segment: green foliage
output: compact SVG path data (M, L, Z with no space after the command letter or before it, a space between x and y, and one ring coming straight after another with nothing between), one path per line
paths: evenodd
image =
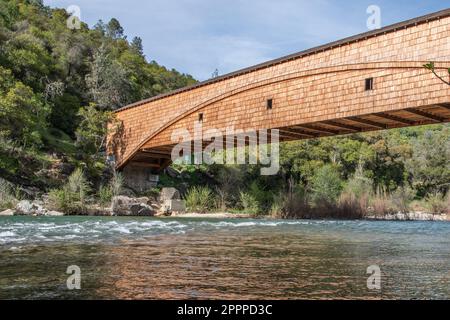
M343 188L343 182L337 169L336 166L330 165L324 165L315 174L312 179L312 192L313 190L312 198L313 202L318 205L324 202L331 204L336 202L339 197L341 192Z
M0 131L3 136L14 140L21 145L30 147L35 146L40 146L42 142L41 137L41 133L46 127L46 118L48 114L48 109L46 105L40 101L39 96L35 95L31 88L16 80L12 76L11 71L0 66Z
M127 104L197 82L190 76L167 69L144 57L142 41L138 38L129 43L119 21L113 18L106 24L100 23L91 29L82 22L80 31L67 28L68 13L63 9L53 9L36 0L1 0L0 5L0 137L13 142L13 148L0 144L0 174L15 174L30 184L39 179L34 174L37 170L30 174L28 159L17 157L17 148L23 148L29 153L33 152L40 158L49 153L68 158L71 163L84 162L87 166L87 173L91 177L100 176L102 168L99 162L104 162L104 156L97 154L104 149L105 122L112 110Z
M126 68L120 63L112 58L112 56L105 45L102 45L94 54L92 63L90 65L91 72L86 77L86 83L89 89L91 99L96 102L100 109L104 110L111 109L116 109L131 102L129 95L131 89L131 85Z
M213 193L210 188L203 186L204 187L200 186L196 187L189 189L185 197L186 205L188 210L192 212L204 213L209 211L212 207L214 200Z
M410 204L413 200L415 196L415 192L411 189L408 187L400 187L391 194L391 201L395 209L399 212L404 213L408 213L410 210Z
M249 193L240 191L240 201L243 209L245 213L256 215L256 214L260 213L260 208L259 204L257 200L254 196Z
M113 175L111 179L107 185L100 185L97 195L101 205L104 207L110 204L112 200L113 197L120 195L123 185L124 182L122 174L118 172L114 171Z
M67 183L60 189L54 189L50 191L49 196L49 203L55 210L59 210L67 214L84 214L86 207L86 199L87 195L90 190L89 184L82 170L77 168L69 177Z
M79 97L72 95L68 93L64 93L63 95L55 98L54 102L54 106L51 111L50 118L50 125L54 128L60 129L72 137L79 123L78 114L80 107L81 102Z
M113 39L118 39L123 38L124 34L124 30L117 19L113 18L112 18L106 27L106 34Z
M436 69L435 62L430 62L422 66L424 67L424 68L431 71L436 77L444 83L450 85L450 81L445 80L441 75L436 72ZM447 71L450 78L450 68L446 70Z
M450 173L450 128L446 127L441 130L432 131L430 130L412 141L413 149L412 157L407 162L407 168L412 178L413 186L418 191L420 196L425 196L426 194L439 192L444 193L449 189Z
M434 62L430 62L428 63L423 65L423 67L431 71L434 71L435 69L435 64Z
M79 149L83 151L86 156L91 157L95 157L104 146L106 138L108 121L112 120L112 113L98 110L94 104L89 105L91 106L79 109L78 115L81 120L76 132L77 139L76 144Z
M120 172L114 171L114 173L110 183L111 192L113 197L116 196L120 195L121 192L124 184L124 180L123 176Z
M427 208L431 213L436 214L441 214L449 212L450 208L450 196L446 199L444 194L437 192L436 193L430 194L425 198L425 204Z
M106 186L102 185L99 187L98 194L99 201L101 206L105 207L110 204L113 197L113 193L110 186Z
M6 181L4 179L0 178L0 210L10 209L14 208L18 200L17 193L12 185Z
M360 168L355 174L351 176L346 185L345 190L347 193L355 195L358 198L371 196L373 192L373 180L369 178L362 172L362 168Z

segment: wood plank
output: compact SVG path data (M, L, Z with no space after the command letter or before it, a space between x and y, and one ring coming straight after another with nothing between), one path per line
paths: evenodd
M309 133L305 133L304 131L300 131L293 129L287 128L278 129L281 131L279 132L286 132L292 134L296 136L300 136L301 138L305 138L305 137L309 138L313 138L317 136L316 135Z
M405 111L433 121L438 122L444 122L445 120L445 119L439 116L423 111L415 109L409 108L411 109L406 109Z
M302 130L300 129L303 129L310 130L321 133L330 134L339 134L339 131L334 130L326 128L320 127L315 126L317 125L301 124L303 125L298 125L291 127L293 128ZM319 135L316 135L316 137L319 137Z
M400 117L393 115L385 113L377 113L373 115L375 116L386 119L396 122L408 125L412 125L411 126L416 124L416 122L411 120Z
M349 118L344 118L347 120L359 123L364 124L381 129L388 129L388 125L387 124L383 124L375 121L370 120L357 117L351 117Z
M362 130L362 128L349 125L340 123L335 121L324 121L323 123L328 125L344 129L344 130L348 130L356 132L361 132Z
M131 160L130 165L135 166L150 168L155 168L159 169L161 165L152 163L137 161L132 161Z

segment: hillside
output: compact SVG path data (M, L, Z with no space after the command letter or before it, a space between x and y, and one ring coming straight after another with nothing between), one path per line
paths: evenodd
M58 182L50 171L60 162L78 165L85 164L93 175L98 174L99 164L93 154L101 151L102 145L93 136L102 134L103 128L92 129L99 124L93 122L96 115L101 118L104 113L133 102L197 82L191 76L167 69L143 54L142 40L138 37L128 40L119 22L115 18L107 23L99 21L92 29L82 22L81 28L72 30L67 27L68 13L62 9L50 9L38 1L16 0L1 0L0 8L0 176L17 183L33 186L44 187Z

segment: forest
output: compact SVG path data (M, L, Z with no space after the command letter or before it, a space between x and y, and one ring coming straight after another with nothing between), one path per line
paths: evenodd
M51 9L38 0L1 0L0 5L0 209L10 208L20 199L49 193L61 203L74 202L84 204L85 198L107 203L121 190L120 174L113 172L106 162L105 147L106 123L111 120L115 109L134 102L196 83L194 77L162 66L144 55L142 38L128 39L119 21L113 18L108 22L99 21L92 28L82 22L81 28L72 30L67 27L68 13L63 9ZM176 187L182 192L189 210L199 212L222 211L269 215L284 218L360 218L372 213L381 215L391 212L425 211L438 214L448 212L450 203L450 126L446 124L433 125L284 143L280 147L281 169L277 176L266 177L259 175L259 166L194 165L188 166L174 165L160 177L160 185L146 193L155 194L164 186Z

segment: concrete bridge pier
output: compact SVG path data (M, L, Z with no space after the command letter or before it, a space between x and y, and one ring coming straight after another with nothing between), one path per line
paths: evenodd
M129 164L123 168L122 172L124 179L124 184L128 187L135 191L140 192L144 192L156 187L159 181L159 172L153 168L149 167L131 164Z

